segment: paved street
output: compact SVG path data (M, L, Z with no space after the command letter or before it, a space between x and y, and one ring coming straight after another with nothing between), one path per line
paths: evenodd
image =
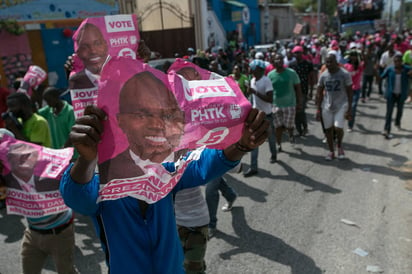
M367 273L367 267L378 267L385 273L398 274L412 274L412 192L405 189L405 182L412 174L402 171L402 166L412 158L412 104L406 105L402 124L403 130L393 130L394 140L385 140L381 134L384 123L385 107L384 100L374 93L366 104L360 103L353 133L345 133L344 146L348 160L325 161L326 145L322 143L322 133L319 123L314 120L314 101L309 102L308 117L310 124L308 137L298 139L294 146L286 142L283 146L284 152L278 154L278 164L269 164L270 156L267 143L260 148L258 176L245 178L240 174L227 174L226 178L239 195L232 212L218 212L218 233L209 241L206 259L209 274L226 274L297 273L301 274L340 273L344 274ZM94 235L93 227L86 217L78 216L76 220L76 263L80 273L107 273L99 242ZM6 216L4 209L0 213L0 274L20 274L19 247L24 227L24 219L17 216ZM54 273L52 264L49 262L44 273ZM368 253L364 257L354 253L357 248ZM244 168L248 167L250 156L243 158Z

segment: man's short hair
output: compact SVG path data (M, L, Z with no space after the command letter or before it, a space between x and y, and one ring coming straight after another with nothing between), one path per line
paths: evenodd
M55 98L59 98L60 94L60 90L58 88L54 87L48 87L43 93L43 97L47 96L51 96Z
M16 100L23 106L31 106L31 101L27 94L22 92L16 92L11 94L7 97L7 101L12 100Z

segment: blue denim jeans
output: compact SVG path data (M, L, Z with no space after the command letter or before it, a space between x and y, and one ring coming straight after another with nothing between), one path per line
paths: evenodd
M384 130L388 132L389 134L391 131L391 126L393 111L396 103L397 111L395 121L395 126L400 126L400 124L403 112L404 102L400 97L402 97L400 95L396 95L392 94L387 101L385 124Z
M272 114L266 116L266 118L270 123L268 139L269 148L271 153L271 157L276 158L277 154L276 147L276 143L275 132ZM259 148L255 148L251 153L251 164L250 168L253 170L257 171L258 169L258 160Z
M219 177L207 183L205 192L206 200L209 212L210 219L209 228L216 228L217 220L217 211L219 203L219 189L226 201L231 202L236 199L237 195L233 188L228 185L226 179Z
M359 89L357 90L353 90L352 105L352 111L351 116L352 114L352 119L348 121L348 126L349 128L353 128L355 121L357 107L360 96L361 90Z

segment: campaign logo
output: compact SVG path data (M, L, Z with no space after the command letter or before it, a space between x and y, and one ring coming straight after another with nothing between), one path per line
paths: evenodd
M206 133L203 138L198 141L197 144L200 145L208 146L218 144L222 142L226 137L229 133L229 129L226 127L219 127L211 130Z
M129 44L129 37L127 36L123 36L125 37L119 37L111 38L109 39L111 48L112 47L117 47L128 46Z
M131 15L116 15L112 16L104 16L106 28L108 33L121 32L128 31L132 31L136 30L133 20Z
M136 54L132 49L128 48L123 48L123 49L119 51L118 56L134 59L136 59Z
M198 99L204 98L225 97L236 97L236 95L232 89L228 84L225 79L219 79L215 80L190 81L184 82L183 87L186 100L191 101Z

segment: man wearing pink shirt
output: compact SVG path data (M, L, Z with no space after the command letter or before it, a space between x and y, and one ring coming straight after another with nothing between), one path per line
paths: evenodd
M351 118L348 122L348 127L347 131L352 132L355 121L356 113L357 106L361 92L361 81L362 75L364 68L364 63L361 59L360 53L356 50L351 50L349 54L349 58L348 63L345 64L344 67L350 74L352 79L352 107Z

